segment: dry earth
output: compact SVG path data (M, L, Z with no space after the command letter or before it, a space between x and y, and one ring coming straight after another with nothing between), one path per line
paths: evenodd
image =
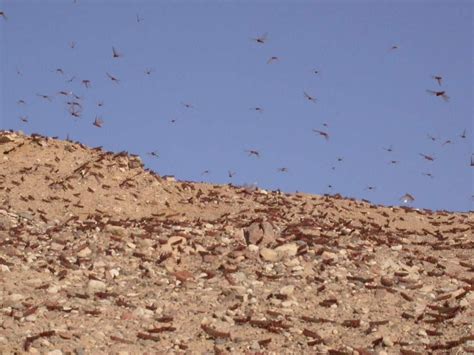
M244 187L170 181L144 169L139 158L125 153L116 154L86 147L78 143L3 131L0 135L0 349L5 353L77 354L202 353L422 354L435 353L463 354L474 351L473 319L474 313L473 213L453 213L379 206L338 196L319 196L273 192Z

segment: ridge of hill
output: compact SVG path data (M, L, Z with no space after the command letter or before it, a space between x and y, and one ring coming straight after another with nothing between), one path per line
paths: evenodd
M247 352L362 354L404 353L419 354L441 350L453 353L474 350L472 323L474 315L473 213L420 210L407 207L384 207L339 196L291 194L237 186L175 181L145 169L139 157L123 152L115 154L73 142L0 130L0 347L2 351L58 354L172 352L242 353Z

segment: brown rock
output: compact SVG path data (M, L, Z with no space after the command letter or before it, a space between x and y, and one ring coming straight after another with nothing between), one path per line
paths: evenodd
M178 280L182 282L184 282L188 280L193 278L193 274L190 272L186 270L182 270L184 271L178 271L173 273L173 274L176 278Z
M390 287L394 285L394 279L387 276L382 276L381 279L381 283L383 286Z
M255 222L251 224L251 225L244 229L244 237L246 241L247 245L252 244L263 246L266 246L273 242L275 238L275 233L273 228L271 224L266 221L261 222Z

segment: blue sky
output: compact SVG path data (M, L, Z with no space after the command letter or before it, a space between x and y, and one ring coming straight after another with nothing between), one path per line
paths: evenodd
M474 181L469 163L472 150L473 82L473 6L466 1L381 1L141 1L5 1L0 1L0 10L5 12L7 20L0 18L0 127L76 140L113 151L125 150L142 156L146 165L162 175L171 174L186 180L241 184L257 183L262 188L313 193L336 193L390 205L401 204L399 198L406 193L414 195L414 207L453 210L471 210ZM66 102L73 99L58 95L58 91L71 91L80 96L83 109L79 119L68 114ZM450 102L428 94L427 89L446 92ZM101 129L91 125L97 115L105 121ZM251 40L268 32L265 44ZM322 130L330 134L327 141L312 129ZM316 103L306 100L304 91L318 99ZM258 150L261 157L248 156L247 150ZM433 75L443 76L442 87L433 79ZM113 59L112 45L123 55ZM37 94L55 96L50 103ZM119 84L110 81L106 72L118 78ZM89 89L80 83L85 79L92 81ZM420 153L435 157L433 162L424 159ZM159 151L159 158L147 155L152 151ZM231 180L227 175L229 170L236 173ZM263 107L262 114L250 108ZM28 122L21 122L20 116L28 116ZM148 76L144 71L148 68L154 69ZM277 172L284 166L289 172ZM274 55L278 61L267 62ZM459 137L466 129L466 138Z

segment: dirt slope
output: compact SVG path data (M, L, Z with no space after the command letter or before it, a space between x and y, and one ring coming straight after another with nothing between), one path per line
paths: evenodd
M169 181L143 168L140 158L123 153L114 154L75 143L10 132L0 132L0 348L4 353L19 352L59 354L144 353L272 353L387 354L465 353L474 350L474 308L473 213L454 213L383 207L335 196L293 195L241 187Z

